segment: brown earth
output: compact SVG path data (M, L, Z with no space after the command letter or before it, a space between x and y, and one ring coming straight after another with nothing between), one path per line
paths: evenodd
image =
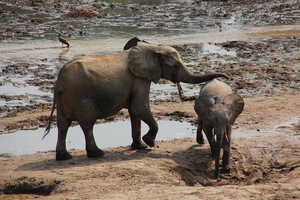
M299 61L299 31L278 32L277 30L268 32L269 37L256 33L252 36L259 41L234 41L214 44L238 52L237 57L223 56L216 57L226 60L225 64L204 55L201 59L188 50L189 46L181 52L185 61L202 60L193 67L194 71L207 73L203 69L231 74L234 79L232 86L245 96L255 96L245 98L246 106L236 123L233 130L231 174L222 174L219 182L213 178L214 163L211 157L208 144L201 146L196 143L194 139L185 139L162 142L157 142L157 147L142 151L131 151L129 146L105 149L106 155L100 159L88 159L84 151L71 149L72 160L59 162L55 161L55 151L25 156L0 155L0 199L96 199L173 199L262 199L279 200L300 199L300 123L298 122L300 114L299 75L298 65ZM221 14L225 17L232 12L246 24L288 24L297 21L299 6L298 1L246 1L242 0L231 6L224 5L224 13L217 10L216 15ZM12 108L1 108L0 133L14 132L19 129L33 129L44 126L48 120L50 104ZM30 37L36 36L42 30L46 33L53 33L47 26L43 26L43 19L27 17L19 14L14 10L7 12L0 7L1 16L11 24L0 30L0 39ZM196 115L193 109L193 101L180 102L153 102L152 110L156 119L169 118L181 121L196 122ZM25 5L29 9L38 10L38 14L50 9L44 2L55 2L53 1L23 1L1 0L21 7ZM59 2L58 8L53 8L58 16L66 16L73 8ZM102 6L113 10L123 6L108 4L93 4L93 8L101 15ZM24 30L14 26L16 19L28 25ZM189 11L191 16L201 14L202 6ZM19 69L18 73L25 74L24 65L17 65L8 69ZM46 87L53 84L52 77L43 77ZM121 114L108 120L128 117L127 111L123 110ZM78 27L71 27L75 31L67 30L77 37L81 33ZM144 15L144 7L140 7L142 15ZM83 2L72 1L80 6ZM64 30L65 26L61 28L57 25L56 29ZM148 11L160 10L154 7ZM250 75L255 74L255 82ZM236 70L223 71L232 68ZM41 82L31 83L41 85ZM106 17L98 15L97 18ZM165 19L166 24L171 23ZM196 6L199 1L194 1ZM46 70L41 67L41 72ZM257 94L258 89L262 92ZM197 49L197 46L190 49Z
M300 199L300 158L299 131L299 125L296 119L300 116L300 95L292 95L288 94L271 97L260 97L246 98L245 110L238 119L233 130L233 136L241 130L258 133L253 137L237 137L233 139L231 163L231 174L222 174L220 181L216 181L213 177L214 164L210 155L208 145L199 146L193 139L185 139L162 142L158 142L155 148L142 151L133 151L126 147L113 148L105 149L106 154L104 158L96 159L88 159L82 150L71 150L73 160L59 162L55 161L55 152L49 152L26 156L6 157L1 157L0 174L0 184L1 192L0 199L136 199L285 199ZM189 121L195 121L196 116L193 110L193 100L181 103L162 102L158 105L152 105L153 114L158 117L174 117L180 120ZM31 115L26 112L13 117L9 121L25 119L29 117L33 119L50 114L48 109Z

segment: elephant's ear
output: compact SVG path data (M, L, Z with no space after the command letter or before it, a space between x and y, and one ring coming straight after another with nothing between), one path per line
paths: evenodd
M157 83L161 77L161 73L160 58L159 54L157 52L157 46L153 45L143 44L139 44L136 46L131 48L128 55L128 65L129 69L135 76L149 80L154 82Z
M212 97L208 95L199 95L199 97L195 100L194 109L197 114L201 117L202 116L207 116L210 108L212 108L215 103Z
M243 111L244 107L244 101L242 97L240 95L236 94L231 94L227 96L226 96L224 100L225 105L226 104L232 104L230 105L229 106L229 108L232 112L231 123L232 125L235 121L235 120L240 114Z

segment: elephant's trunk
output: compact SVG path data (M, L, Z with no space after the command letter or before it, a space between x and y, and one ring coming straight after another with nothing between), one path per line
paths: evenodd
M178 74L178 78L177 81L180 82L195 84L204 82L209 81L215 78L222 77L229 79L228 78L226 75L218 73L209 74L205 75L196 75L191 72L186 66L184 66L179 69L181 69Z

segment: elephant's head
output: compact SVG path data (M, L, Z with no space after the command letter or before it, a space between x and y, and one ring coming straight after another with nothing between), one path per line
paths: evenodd
M138 43L138 45L130 49L128 57L129 61L129 69L134 75L138 77L147 79L156 83L158 82L160 78L164 78L170 80L175 83L179 82L192 83L194 84L204 82L219 77L223 77L228 78L226 75L222 74L197 75L195 75L189 71L187 67L184 64L179 54L174 48L167 46L161 45L157 45L142 43Z

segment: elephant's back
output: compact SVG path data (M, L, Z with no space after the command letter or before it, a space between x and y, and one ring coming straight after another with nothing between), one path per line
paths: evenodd
M200 92L200 96L206 95L207 96L214 96L219 97L226 96L233 93L233 92L230 86L227 84L223 82L216 79L214 79L210 81L203 86Z
M111 77L115 74L119 74L123 71L128 71L126 63L127 63L127 57L126 55L118 54L113 54L115 55L99 56L83 56L75 59L65 64L61 70L61 73L65 75L66 76L72 75L73 76L77 76L85 74L89 75L89 78L93 76L94 75L106 77Z
M89 97L95 97L102 96L100 97L111 96L128 96L128 89L132 84L132 80L131 75L127 67L126 61L126 57L121 54L114 54L116 55L100 56L85 56L77 58L65 64L59 73L58 78L56 84L56 90L59 92L68 93L74 97L78 97L82 96Z
M55 91L57 95L57 101L63 105L65 113L69 113L70 116L79 116L81 111L84 107L99 111L97 117L102 118L117 112L128 104L130 93L130 89L133 84L132 76L127 68L126 58L121 54L115 54L117 55L101 56L86 56L75 59L64 65L60 72L56 82Z
M77 58L65 64L61 70L58 77L57 81L57 85L62 86L65 88L70 87L73 89L77 88L78 89L82 87L86 89L93 86L93 85L97 85L97 87L101 87L103 85L108 85L108 84L112 87L115 85L119 85L119 81L122 81L126 83L129 82L130 77L128 68L127 67L127 62L126 57L119 54L103 56L85 56Z
M230 86L223 82L216 79L213 79L205 84L200 91L199 97L195 100L194 108L196 112L199 116L206 116L207 114L209 109L213 109L223 105L223 101L225 97L232 94L233 92Z

